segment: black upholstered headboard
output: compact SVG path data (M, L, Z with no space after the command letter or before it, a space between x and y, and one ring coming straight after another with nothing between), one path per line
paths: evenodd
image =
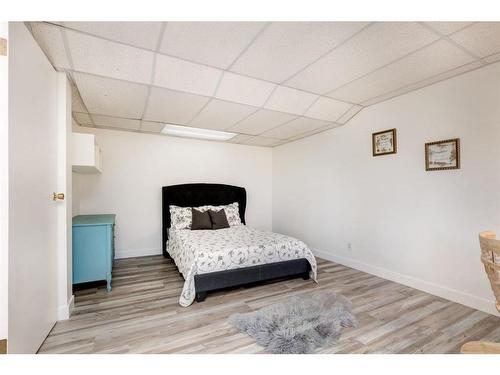
M196 207L206 205L226 205L237 201L239 205L239 212L241 220L245 225L246 195L246 188L229 185L204 183L195 183L193 184L185 184L166 186L162 187L162 246L164 256L168 256L166 249L166 242L168 239L168 230L171 224L169 206L174 205L182 207Z

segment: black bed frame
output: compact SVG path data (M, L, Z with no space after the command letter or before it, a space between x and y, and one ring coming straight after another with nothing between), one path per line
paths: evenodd
M220 184L196 183L194 184L186 184L166 186L162 187L162 229L163 239L162 243L164 256L170 258L166 248L166 244L168 240L168 232L171 224L169 206L174 205L182 207L194 207L206 205L225 205L238 202L241 221L245 225L246 195L246 190L242 187ZM305 258L255 266L196 275L194 277L196 293L196 302L202 302L206 297L208 292L228 288L276 279L301 277L305 280L309 279L310 265Z

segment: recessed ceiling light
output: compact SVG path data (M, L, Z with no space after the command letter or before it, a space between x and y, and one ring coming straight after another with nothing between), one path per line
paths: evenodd
M231 139L238 134L227 132L208 129L196 128L192 127L175 125L171 124L165 124L163 129L161 132L164 134L183 137L196 138L214 140L225 141Z

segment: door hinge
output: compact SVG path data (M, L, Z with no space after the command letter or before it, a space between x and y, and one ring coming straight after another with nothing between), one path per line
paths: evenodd
M7 39L1 38L0 38L0 55L3 56L7 56Z

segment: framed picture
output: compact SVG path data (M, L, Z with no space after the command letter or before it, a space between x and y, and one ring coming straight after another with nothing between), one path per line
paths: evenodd
M397 148L396 129L390 129L386 130L372 134L372 142L373 156L377 156L390 154L394 154L397 152Z
M460 168L460 142L459 137L455 139L451 139L427 143L425 145L425 162L427 171L458 169Z

